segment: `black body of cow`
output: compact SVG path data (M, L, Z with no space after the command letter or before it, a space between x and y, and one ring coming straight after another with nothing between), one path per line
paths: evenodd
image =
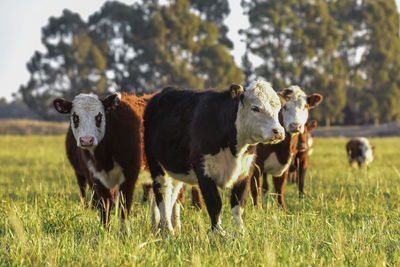
M164 170L181 174L189 174L189 170L194 170L210 217L213 230L217 225L222 205L216 182L205 174L203 163L203 156L207 154L214 155L227 147L235 157L237 153L236 148L237 143L235 122L240 101L240 96L232 97L231 92L227 91L220 92L212 91L195 92L168 87L150 100L146 108L144 116L145 134L144 133L145 152L153 181L153 187L157 204L162 201L162 186L156 178L164 175ZM245 203L249 186L249 179L236 181L232 188L231 203L232 207ZM254 146L248 149L255 150Z

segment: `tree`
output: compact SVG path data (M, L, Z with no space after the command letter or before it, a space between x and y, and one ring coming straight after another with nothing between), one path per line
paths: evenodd
M252 79L254 75L254 68L250 60L248 51L247 49L245 53L242 57L242 67L245 78L245 84L250 84Z
M343 118L342 110L346 102L345 87L346 72L340 58L336 53L338 49L341 39L340 33L336 27L336 22L329 12L328 4L324 1L298 0L289 0L251 1L243 0L242 5L249 17L250 27L244 31L249 49L251 53L263 59L263 63L255 69L256 73L273 83L274 88L281 89L291 84L297 84L306 90L322 92L325 99L320 110L320 117L324 117L327 125L331 122L340 122Z
M46 53L36 52L27 65L28 69L31 74L29 82L24 86L20 86L20 92L27 106L45 119L54 119L59 118L51 105L54 97L64 97L70 99L77 94L82 92L103 94L107 92L108 83L105 72L106 66L106 59L103 53L108 49L100 43L96 44L90 37L86 25L77 14L64 9L62 16L58 18L53 17L49 19L49 24L42 29L42 41L47 51Z
M378 104L379 110L374 110L373 114L379 113L379 118L374 114L374 122L383 121L388 121L395 120L400 118L400 52L399 25L399 15L396 8L396 4L394 0L365 0L362 5L363 15L365 25L362 43L366 49L363 54L360 64L360 68L364 73L365 80L367 84L368 91L375 97Z
M217 25L219 34L218 42L226 46L230 49L233 49L234 45L227 35L229 29L224 23L224 21L229 14L230 13L230 9L229 5L228 0L190 0L191 8L199 12L200 16L207 22L211 22Z
M42 41L46 49L45 53L36 52L28 64L31 77L28 83L19 89L28 106L46 119L60 118L54 112L51 104L54 97L65 97L70 99L77 94L83 92L93 92L101 95L113 90L135 93L151 92L169 84L195 88L212 87L226 88L230 83L242 83L244 74L236 65L226 46L219 42L218 26L214 23L206 21L191 11L191 3L187 0L176 0L166 4L161 4L156 0L128 5L114 1L106 2L100 10L89 17L88 22L84 22L78 15L67 10L58 18L50 18L49 23L42 30ZM211 11L204 11L212 18Z
M181 86L198 88L209 87L224 87L233 82L243 82L243 72L236 66L232 57L225 46L218 42L218 27L213 23L205 21L190 11L190 2L186 0L177 0L168 5L160 5L157 0L143 5L135 4L129 7L116 2L108 2L101 11L90 17L89 24L102 29L96 33L99 39L111 43L115 40L119 40L118 49L111 49L108 57L110 70L116 73L114 82L123 85L124 90L135 92L153 91L158 88L170 84L176 84ZM124 52L130 56L121 57Z

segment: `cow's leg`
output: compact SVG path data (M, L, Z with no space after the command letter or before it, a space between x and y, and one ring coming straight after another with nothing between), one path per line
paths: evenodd
M133 194L135 186L138 176L139 172L139 168L135 168L137 169L125 169L123 172L124 178L125 176L125 180L119 187L119 205L121 213L121 227L124 231L125 230L125 226L127 221L129 217L129 214L132 202Z
M269 188L269 187L267 179L267 173L264 172L262 175L263 175L263 179L262 186L263 191L268 192Z
M240 233L244 234L243 219L242 217L247 200L248 195L249 191L250 178L246 178L236 183L233 187L231 193L231 197L230 201L233 214L233 215L235 219L236 225Z
M147 202L150 198L150 196L152 188L153 187L151 183L144 183L142 184L143 190L143 197L142 202Z
M112 197L110 190L105 187L100 181L94 181L93 186L95 191L94 198L95 202L95 206L100 210L101 216L101 221L105 228L109 230L109 224L110 212L112 208L113 204Z
M174 228L175 234L179 234L181 229L180 214L180 209L181 203L183 199L184 188L182 183L180 183L175 186L173 190L173 199L175 199L175 202L172 209L171 216L172 214L171 220L173 228ZM176 193L176 198L175 196Z
M160 212L155 199L154 200L153 198L151 207L152 215L152 226L153 232L155 232L159 229L160 225Z
M284 201L284 193L286 182L287 177L288 173L288 170L284 172L282 176L274 177L273 178L274 186L277 194L278 200L278 202L282 207L286 212L286 209Z
M203 209L204 205L200 190L198 186L193 186L192 189L192 205L198 207L198 208Z
M87 205L86 196L87 178L83 175L78 174L76 173L77 180L80 191L80 199L82 204Z
M201 192L206 205L207 210L211 220L211 227L212 231L218 231L223 234L224 231L221 225L220 214L222 207L222 202L218 191L217 186L213 180L207 175L203 171L201 166L197 166L197 169L195 166L195 171L198 178L198 181Z
M155 195L157 206L159 210L160 215L160 219L159 228L168 230L172 235L174 232L171 220L171 216L173 201L172 197L173 191L172 179L166 175L162 176L159 176L154 180L153 185L153 190Z
M152 226L154 233L159 229L167 229L171 234L175 234L174 233L171 221L171 214L170 212L172 209L171 205L173 204L171 199L172 197L172 179L168 177L162 168L156 160L152 156L151 152L146 149L146 157L150 172L153 182L153 191L155 200L152 206Z
M357 162L359 168L363 167L362 166L363 161L359 159Z
M307 168L308 162L308 157L307 155L302 157L304 158L301 160L299 160L299 172L298 179L299 197L300 199L303 198L304 192L304 184L305 176Z
M260 198L262 187L262 182L260 172L261 172L259 168L255 168L253 175L252 175L250 184L251 188L251 191L254 207L255 205L258 210L260 207L259 198Z

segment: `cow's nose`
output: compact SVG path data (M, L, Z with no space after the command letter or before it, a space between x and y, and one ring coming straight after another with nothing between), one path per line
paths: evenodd
M81 146L85 147L86 146L92 146L94 142L94 137L92 136L83 136L85 137L80 137L80 140L79 138Z
M278 128L272 128L271 133L272 131L272 138L275 139L283 139L283 135L281 130Z
M298 123L290 123L289 126L289 130L292 132L300 132L300 124Z

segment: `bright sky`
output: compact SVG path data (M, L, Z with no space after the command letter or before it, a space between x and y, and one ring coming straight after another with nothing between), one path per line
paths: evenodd
M26 68L26 64L33 54L35 50L44 50L41 41L41 28L46 25L50 16L60 16L64 7L80 14L82 18L86 20L88 16L92 14L101 7L105 0L0 0L0 93L0 97L6 97L9 101L13 92L17 92L21 84L25 84L29 79L29 73ZM242 54L244 53L244 46L238 33L239 28L246 28L248 24L247 18L242 15L242 10L240 6L240 0L229 0L231 9L231 13L226 22L230 29L229 36L235 43L235 48L232 52L237 63L240 64ZM135 0L119 0L128 4L132 4ZM400 0L396 0L397 5L399 6Z

